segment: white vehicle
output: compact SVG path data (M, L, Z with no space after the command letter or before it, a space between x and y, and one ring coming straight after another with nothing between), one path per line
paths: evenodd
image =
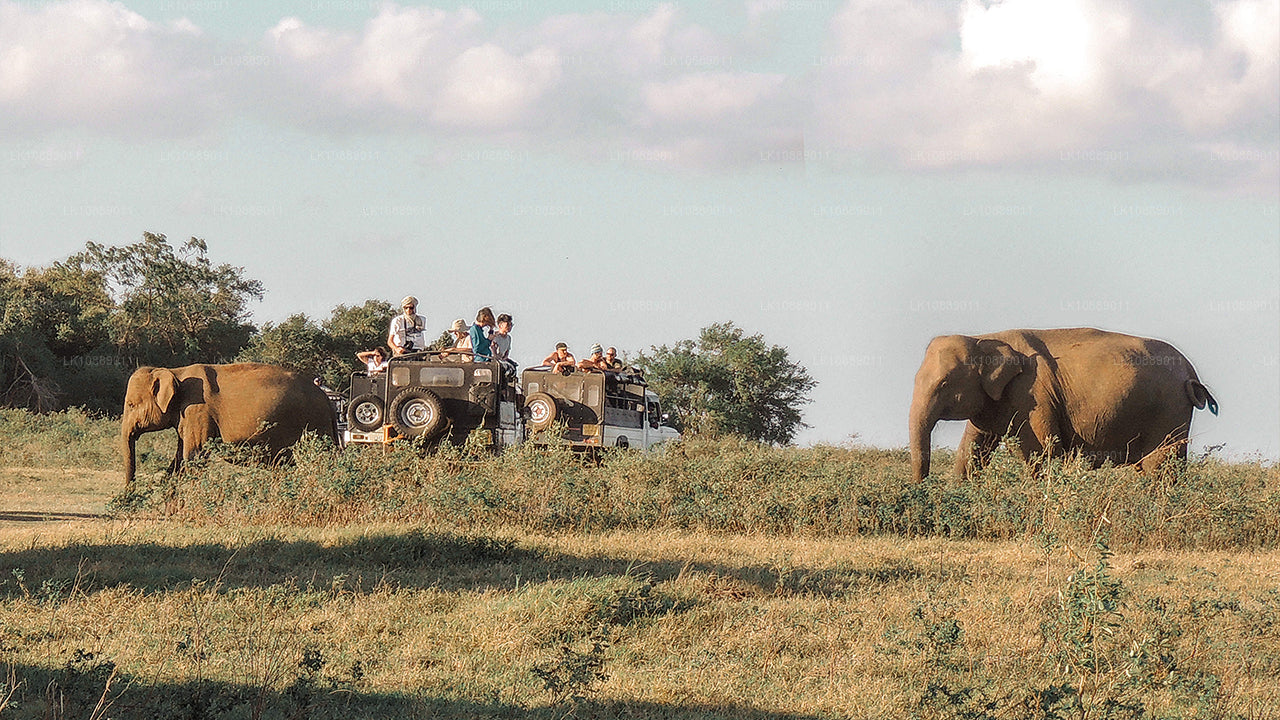
M647 450L665 442L680 439L680 432L664 424L658 396L648 388L642 376L628 371L576 371L566 374L552 372L545 366L525 370L521 377L524 399L525 428L528 442L564 443L580 449L608 447L629 447ZM556 435L545 431L563 425L563 433Z

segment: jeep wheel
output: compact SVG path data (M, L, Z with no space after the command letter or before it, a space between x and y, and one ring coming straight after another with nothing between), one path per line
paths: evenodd
M548 429L554 423L558 416L558 409L555 399L546 393L538 392L529 396L525 403L525 409L528 415L528 427L530 431L536 432Z
M383 401L379 395L372 393L366 393L356 397L348 406L348 420L351 427L361 432L373 432L380 429L384 421L384 412Z
M417 387L406 389L399 393L391 403L389 410L391 421L397 431L405 437L432 440L439 436L447 426L447 420L440 398L428 389Z

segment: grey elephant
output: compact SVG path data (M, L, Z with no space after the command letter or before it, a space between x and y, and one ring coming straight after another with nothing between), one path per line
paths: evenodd
M143 433L175 428L179 442L169 470L175 472L210 439L218 438L231 443L246 443L263 448L272 460L282 457L308 429L337 442L336 416L326 393L307 376L280 367L252 362L221 365L198 364L175 368L138 367L128 382L121 423L126 489L133 488L136 466L136 439Z
M1047 454L1078 450L1095 465L1109 459L1118 464L1139 464L1143 470L1155 468L1173 453L1184 459L1193 410L1208 407L1216 416L1218 403L1199 380L1191 363L1177 350L1166 342L1089 328L1037 330L1012 330L976 336L951 335L933 338L916 375L909 420L910 447L913 476L918 482L929 474L931 433L940 420L968 420L956 459L955 472L963 477L985 464L1004 436L1016 437L1022 458L1030 463Z

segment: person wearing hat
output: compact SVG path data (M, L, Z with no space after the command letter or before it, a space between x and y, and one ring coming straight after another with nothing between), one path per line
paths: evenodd
M542 360L542 365L547 366L553 372L562 372L567 374L574 369L576 362L576 358L568 351L567 344L563 342L557 343L555 351Z
M472 348L470 332L470 327L464 319L458 318L453 323L449 331L454 336L455 342L454 347L443 350L441 354L450 360L457 362L466 362L472 359Z
M598 343L594 343L590 349L590 356L577 364L577 368L581 371L603 371L605 368L603 362L603 351L602 346Z
M407 352L418 351L425 349L424 333L426 322L425 317L417 314L416 309L418 302L415 296L406 296L401 303L403 314L395 316L391 322L387 343L391 348L394 355L400 355Z

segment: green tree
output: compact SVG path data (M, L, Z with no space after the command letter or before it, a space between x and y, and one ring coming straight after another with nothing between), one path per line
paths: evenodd
M785 348L769 345L760 334L748 336L730 321L703 328L697 340L683 340L672 346L651 347L650 353L640 353L633 364L643 369L650 385L659 395L677 427L685 431L734 433L763 443L788 444L805 424L801 420L801 407L811 401L808 394L817 385L803 366L791 361Z
M288 367L310 374L321 376L324 362L329 353L330 339L317 324L304 314L299 313L290 316L281 323L267 322L249 341L236 358L239 361L261 362Z
M145 232L140 242L123 247L107 247L90 241L83 252L69 258L65 265L80 272L97 272L104 279L115 305L109 323L113 344L136 354L143 361L163 365L176 365L198 361L214 361L235 356L249 340L254 328L247 320L247 301L263 297L262 283L245 277L243 268L210 262L205 241L193 237L175 251L163 234Z
M270 363L289 367L320 377L326 386L333 388L346 388L352 370L361 369L355 353L384 344L389 320L395 313L393 306L385 301L368 300L360 306L340 305L334 308L329 319L319 325L304 314L294 314L281 323L266 323L239 354L238 360Z
M102 276L59 263L47 268L29 268L21 273L14 263L0 259L0 404L25 407L37 410L51 410L67 403L100 408L114 404L111 377L119 357L110 345L107 325L111 303Z

